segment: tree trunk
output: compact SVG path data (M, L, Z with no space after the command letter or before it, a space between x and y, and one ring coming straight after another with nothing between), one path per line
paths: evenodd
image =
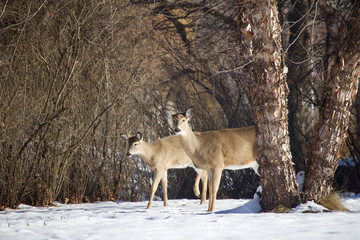
M239 30L244 34L241 35L242 39L249 48L248 57L252 60L251 70L253 75L251 80L252 82L249 91L252 98L256 125L259 154L257 160L260 166L260 177L263 190L261 203L263 211L269 211L281 206L286 207L294 207L299 203L300 198L291 156L288 129L288 120L287 97L289 92L286 80L287 67L284 64L284 54L282 50L281 37L281 29L278 18L277 2L273 0L268 1L250 2L245 2L246 6L243 9L240 0L238 3L242 25Z
M306 177L304 185L304 191L308 199L318 201L325 197L332 189L333 178L337 165L337 154L344 144L349 121L350 109L353 100L356 96L359 82L360 38L360 3L356 2L355 7L351 16L347 16L349 20L346 22L334 8L326 4L326 1L320 1L319 5L327 26L328 34L330 34L330 44L331 48L328 72L327 87L320 111L320 119L316 139L307 164Z

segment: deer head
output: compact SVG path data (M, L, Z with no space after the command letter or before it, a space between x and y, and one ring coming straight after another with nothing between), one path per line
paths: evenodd
M176 114L172 115L168 110L165 110L165 112L167 116L169 121L174 129L175 133L179 135L183 135L187 133L186 132L190 127L188 122L191 118L193 109L190 107L183 113Z
M139 132L134 136L129 137L125 134L120 134L120 137L128 141L128 145L127 156L129 156L139 154L141 153L141 146L143 142L142 134Z

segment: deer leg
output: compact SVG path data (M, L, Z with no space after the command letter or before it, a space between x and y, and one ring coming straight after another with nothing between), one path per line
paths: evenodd
M155 171L155 176L153 180L153 182L151 188L151 193L148 205L147 204L147 209L151 209L152 208L152 204L153 198L159 183L161 178L164 173L165 172L161 172Z
M221 178L222 170L221 168L217 168L210 171L212 172L211 186L210 186L212 190L211 189L212 194L212 198L211 205L209 203L209 210L207 211L214 211L215 209L215 204L217 193L219 186Z
M164 206L168 206L168 202L167 187L167 171L165 171L163 176L161 180L162 187L163 191L163 196Z
M204 170L202 170L201 180L202 184L202 187L201 200L200 204L205 204L206 200L207 188L207 172Z
M209 194L209 200L208 211L211 211L211 208L213 200L213 186L212 188L213 183L212 172L208 170L207 172L208 178Z
M198 173L196 173L195 184L194 182L193 188L194 194L198 197L200 197L199 183L200 181L200 174Z

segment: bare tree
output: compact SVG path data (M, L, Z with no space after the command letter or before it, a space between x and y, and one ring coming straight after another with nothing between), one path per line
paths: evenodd
M241 27L243 40L248 47L247 58L252 61L251 66L252 75L249 89L251 94L255 117L255 122L257 130L257 140L259 148L258 162L260 166L260 178L263 189L261 205L264 211L268 211L280 206L288 207L292 207L298 204L300 199L298 188L295 179L295 172L293 166L289 138L287 117L288 115L288 107L287 97L289 92L286 80L287 68L284 63L284 54L282 49L281 36L281 29L278 17L277 1L263 1L259 2L247 1L244 3L238 3L241 17L244 23Z
M1 149L0 162L0 201L2 205L14 207L21 202L37 205L51 204L55 199L66 202L72 202L113 199L138 200L145 198L150 178L145 164L141 161L126 161L124 154L125 146L119 143L118 134L123 131L130 131L151 121L137 117L143 113L149 114L158 111L153 100L159 97L156 91L159 87L161 71L157 71L158 62L151 53L157 44L149 36L153 30L147 18L148 10L135 8L127 2L116 4L111 1L67 1L53 2L40 0L28 2L7 2L1 6L0 29L1 52L0 67L1 71L0 92Z
M329 37L328 67L324 75L326 86L325 95L322 102L320 112L320 119L315 141L307 165L306 174L307 176L304 185L304 190L308 198L313 199L318 201L331 192L335 170L337 166L338 155L345 141L347 128L349 124L350 108L353 100L355 99L359 83L359 71L360 51L359 47L360 39L360 6L359 2L355 2L349 6L330 3L321 0L319 4L322 14L325 20Z

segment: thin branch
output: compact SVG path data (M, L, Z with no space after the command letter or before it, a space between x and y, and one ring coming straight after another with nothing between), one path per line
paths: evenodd
M25 24L29 21L35 16L37 15L37 14L45 4L47 1L48 0L44 0L44 1L33 15L29 16L29 14L31 9L29 6L28 16L24 20L20 22L6 27L1 30L0 33L1 34L8 29L10 29L17 26L24 24ZM3 10L4 12L5 10L5 6ZM5 5L6 7L6 3L7 3L6 1ZM1 16L3 14L2 12ZM31 4L30 5L31 7Z
M4 13L5 12L8 1L9 0L6 0L6 1L4 5L3 9L0 15L0 19Z

